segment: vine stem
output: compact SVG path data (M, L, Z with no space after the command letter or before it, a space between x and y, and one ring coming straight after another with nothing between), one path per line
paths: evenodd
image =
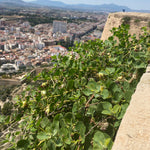
M85 136L86 137L90 134L93 129L99 125L101 125L99 124L103 122L101 121L100 121L94 125L88 132ZM110 116L105 119L106 120L108 119L111 118Z
M101 123L101 121L100 121L92 127L85 136L86 138L91 132L91 131Z
M79 141L80 139L79 144L77 150L80 150L81 142L81 137L79 137Z
M52 78L52 76L49 77L51 77L51 81L52 81L54 86L55 86L55 83L53 79Z
M80 150L80 143L77 149L78 150Z
M90 102L94 97L94 93L90 98L85 105L85 107L89 107L88 106Z

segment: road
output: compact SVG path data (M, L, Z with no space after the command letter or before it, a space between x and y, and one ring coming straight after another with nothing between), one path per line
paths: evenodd
M0 79L0 88L5 87L3 88L15 85L20 85L22 83L18 80L12 79Z

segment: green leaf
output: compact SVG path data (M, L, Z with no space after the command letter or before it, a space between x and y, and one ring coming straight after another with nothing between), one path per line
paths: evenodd
M78 103L75 102L73 105L72 112L75 113L78 111Z
M123 104L121 106L121 111L119 117L116 119L122 119L126 111L126 109L127 109L129 104L127 103Z
M17 148L25 148L26 149L27 148L29 144L28 140L23 140L23 139L17 142Z
M46 144L47 145L47 149L50 150L56 150L56 148L55 144L52 140L48 140Z
M52 126L52 133L54 137L59 131L59 121L53 121Z
M112 115L111 108L112 110L112 104L108 102L103 102L102 105L103 109L102 114L108 115Z
M51 136L44 132L39 132L37 136L38 139L41 140L45 140L51 138Z
M101 104L100 102L97 106L97 108L96 112L100 114L103 110L102 102Z
M64 141L62 141L62 137L58 137L58 138L54 140L56 147L62 147L64 143Z
M81 80L81 85L84 86L86 85L87 81L85 77L82 77Z
M0 115L0 123L3 123L5 120L5 116L4 115Z
M46 140L43 145L42 150L47 150L47 145Z
M57 56L55 55L50 57L53 59L57 59Z
M84 89L83 92L86 96L89 96L93 94L93 93L90 89L86 88L88 89Z
M110 142L111 142L111 138L107 138L104 143L104 144L107 148Z
M42 128L45 128L50 122L48 118L46 117L44 117L40 123Z
M132 88L128 89L124 94L124 97L127 102L130 102L132 94L134 93L134 89L130 89Z
M104 89L101 94L102 94L102 98L105 99L109 98L109 91L106 89Z
M115 128L118 128L120 126L121 120L117 121L116 121L114 125ZM117 117L117 119L118 119L118 118Z
M139 64L141 65L136 65L135 68L138 69L142 68L146 68L146 64L144 63Z
M79 88L80 84L80 83L79 79L75 79L77 80L74 80L74 84L75 88Z
M97 109L97 105L91 105L88 109L87 114L90 115L94 115L94 113Z
M58 121L62 119L63 117L63 115L62 114L58 114L54 117L54 121Z
M114 84L116 85L111 86L113 87L111 88L114 93L118 92L122 91L121 90L118 85Z
M80 121L76 124L75 128L79 133L82 139L82 143L84 143L85 139L85 134L86 128L83 122L81 121Z
M109 110L104 110L103 109L102 114L107 115L112 115L112 112Z
M67 87L70 89L72 89L74 85L74 80L69 80L67 84Z
M105 71L109 74L111 74L115 72L115 68L109 68L107 67Z
M71 137L71 133L70 135L71 131L69 128L62 127L59 133L60 133L60 135L63 140L66 144L70 145L72 140ZM62 146L62 145L61 144L61 146Z
M112 108L112 104L109 102L102 102L102 106L104 110L110 110Z
M10 121L10 116L6 117L5 123L8 124Z
M65 117L65 122L70 124L71 123L73 118L73 114L69 112L65 114L64 119Z
M121 109L121 106L117 104L117 105L114 106L113 109L112 109L114 114L119 113Z
M87 87L88 89L94 93L98 93L100 90L100 84L94 81L89 81Z
M98 131L94 134L93 143L93 150L102 150L106 149L111 150L112 144L113 144L111 139L108 134L104 133L100 131Z

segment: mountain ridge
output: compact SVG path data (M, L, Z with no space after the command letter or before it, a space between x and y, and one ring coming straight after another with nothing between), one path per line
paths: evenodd
M105 12L118 12L123 10L123 9L128 12L136 12L134 11L141 12L146 12L150 13L150 10L133 10L126 6L122 6L111 3L111 4L94 5L84 4L66 4L62 2L58 1L46 0L43 2L43 0L39 0L27 2L28 1L18 0L0 0L0 5L3 6L7 7L8 5L10 8L11 4L13 6L17 6L34 7L50 7L66 9L71 10L88 11Z

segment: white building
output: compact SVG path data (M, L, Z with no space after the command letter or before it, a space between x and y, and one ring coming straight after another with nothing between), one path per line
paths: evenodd
M21 43L18 45L18 48L24 50L25 49L25 45Z
M6 63L8 64L3 64L0 69L0 73L13 73L18 72L19 68L18 70L18 67L14 64Z
M67 22L65 21L53 21L53 33L58 33L56 32L65 33L67 32Z
M6 51L10 50L9 44L8 43L4 45L4 50Z

